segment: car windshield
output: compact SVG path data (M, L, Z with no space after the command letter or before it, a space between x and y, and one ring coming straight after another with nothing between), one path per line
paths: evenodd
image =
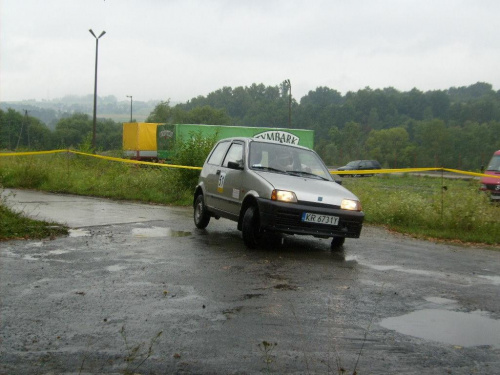
M332 178L328 170L322 161L316 153L310 150L277 143L267 143L254 141L250 143L249 158L249 168L256 170L264 170L275 173L280 173L304 177L310 177L332 181Z
M500 170L500 155L494 155L489 164L487 170L490 171L494 171L499 172Z
M350 162L345 166L350 167L357 167L359 163L359 161L352 161Z

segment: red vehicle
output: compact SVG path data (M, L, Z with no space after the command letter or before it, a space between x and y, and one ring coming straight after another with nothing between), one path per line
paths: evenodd
M481 183L480 189L489 193L492 201L500 202L500 150L495 152L484 173L492 176L490 177L482 177L480 181Z

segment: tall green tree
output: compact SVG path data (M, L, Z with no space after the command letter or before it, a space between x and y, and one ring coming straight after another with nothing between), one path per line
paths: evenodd
M168 101L163 101L156 105L154 109L147 118L145 122L152 123L171 123L173 115L173 111L170 105L170 100L166 100Z
M378 130L372 130L369 135L366 141L366 146L368 150L370 158L377 160L383 164L393 168L406 167L411 164L411 151L408 132L402 127Z
M76 113L69 117L59 120L56 125L54 137L56 143L56 147L68 148L71 147L76 147L83 142L86 137L93 132L93 125L92 120L89 115L81 113Z
M197 107L189 111L185 111L180 109L174 108L173 123L194 124L225 125L230 124L231 120L224 109L216 109L209 106L204 106L202 107Z
M86 142L93 133L93 122L89 115L80 113L76 113L69 117L59 120L55 127L54 138L55 147L68 148L77 148ZM109 119L98 119L96 123L96 147L100 150L112 150L121 149L122 139L122 124Z
M449 167L456 164L453 163L453 153L450 153L453 145L450 133L443 120L434 119L432 120L417 122L415 130L415 138L419 152L418 155L418 161L421 166L434 167Z
M10 108L5 112L0 109L0 149L4 149L13 150L21 148L26 149L42 150L52 148L52 134L49 128L37 118L27 115L27 111L24 115Z

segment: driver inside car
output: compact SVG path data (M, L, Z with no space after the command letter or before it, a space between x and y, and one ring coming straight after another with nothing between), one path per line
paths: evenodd
M292 170L293 168L293 157L291 153L286 150L281 150L274 155L273 156L269 165L272 168L284 171Z

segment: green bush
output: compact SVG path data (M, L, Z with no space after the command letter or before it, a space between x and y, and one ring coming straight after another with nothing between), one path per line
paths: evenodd
M3 184L7 186L8 185L19 187L19 188L36 189L40 188L49 178L47 171L44 166L37 157L22 157L12 168L6 169L1 168L1 176Z
M176 165L202 167L206 158L216 142L216 135L207 138L200 132L192 132L189 139L181 140L176 143L175 155L172 161L172 163ZM170 172L172 172L172 179L170 182L177 188L183 190L187 189L193 192L198 180L201 171L197 169L175 169Z

